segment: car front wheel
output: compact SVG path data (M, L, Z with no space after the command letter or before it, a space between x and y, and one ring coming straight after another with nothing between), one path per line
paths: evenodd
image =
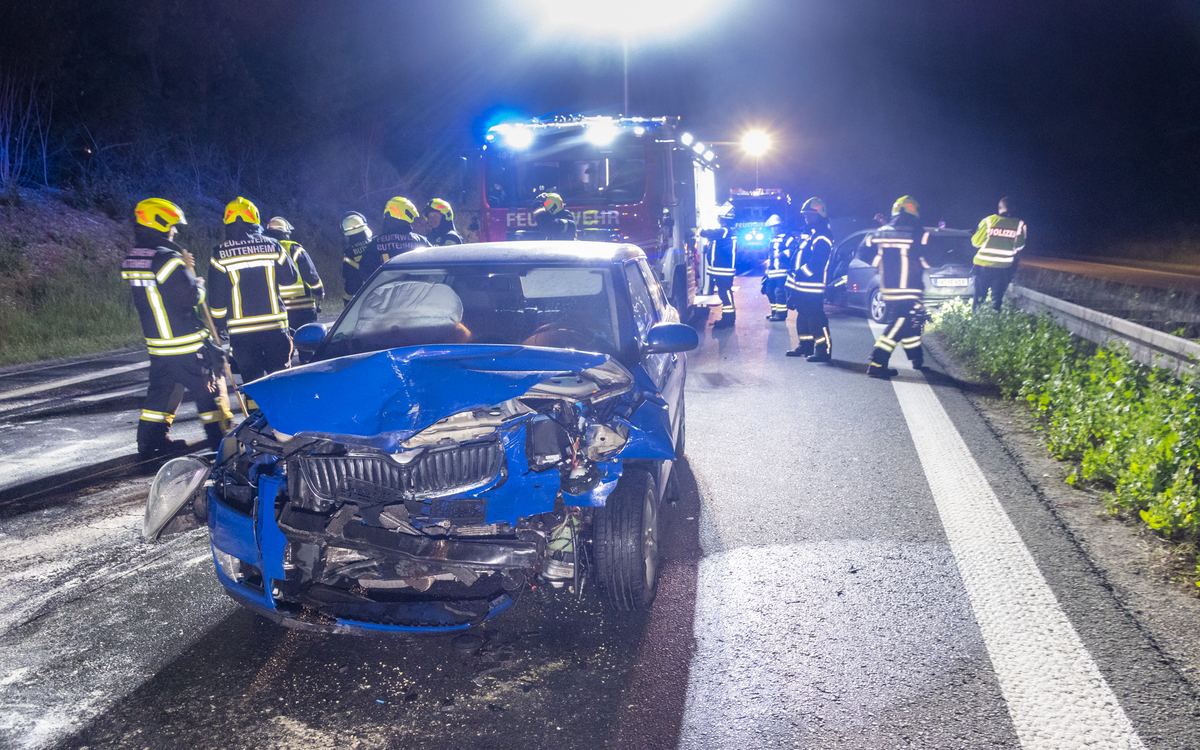
M652 473L641 469L626 470L603 508L596 508L593 524L593 544L598 583L616 609L624 611L641 611L649 609L656 597L659 566L657 487Z
M880 323L884 322L887 310L886 302L883 300L880 288L875 288L870 292L868 313L871 320Z

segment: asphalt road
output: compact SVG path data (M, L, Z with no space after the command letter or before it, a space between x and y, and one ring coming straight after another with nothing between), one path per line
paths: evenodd
M527 598L480 630L485 643L477 652L456 651L453 640L315 635L281 629L238 608L222 594L213 574L203 530L149 545L138 537L147 478L125 480L0 520L0 740L5 747L436 748L1200 748L1200 700L1064 530L952 377L903 369L892 383L865 378L865 362L876 334L861 316L833 314L834 362L820 365L782 356L793 344L788 324L768 323L755 280L743 280L737 329L703 333L701 349L689 357L688 448L681 503L664 512L664 563L659 598L648 617L609 612L593 591L544 603Z

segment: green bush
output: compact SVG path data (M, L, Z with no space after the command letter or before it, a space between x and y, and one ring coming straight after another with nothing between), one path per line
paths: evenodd
M1068 482L1084 482L1104 489L1111 510L1137 514L1148 526L1171 540L1195 544L1200 538L1200 419L1197 415L1198 383L1194 376L1181 380L1164 370L1143 366L1130 358L1123 345L1115 343L1100 347L1075 337L1049 317L1030 314L1006 306L999 314L989 308L972 311L969 304L951 301L935 314L930 328L941 335L951 353L995 383L1005 397L1025 399L1042 421L1053 456L1077 462Z

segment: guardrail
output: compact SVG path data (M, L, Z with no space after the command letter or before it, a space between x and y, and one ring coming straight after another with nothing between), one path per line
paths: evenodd
M1200 359L1200 344L1084 307L1013 284L1006 295L1015 305L1029 312L1046 313L1052 316L1073 333L1083 338L1102 345L1111 341L1120 341L1126 345L1132 358L1144 364L1170 370L1177 375L1195 372Z

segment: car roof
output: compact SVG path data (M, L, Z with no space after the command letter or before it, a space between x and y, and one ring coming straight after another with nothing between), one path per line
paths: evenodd
M973 232L969 230L956 229L940 227L925 227L925 232L928 232L930 238L946 237L951 238L965 237L972 236ZM835 244L840 245L856 238L861 238L876 231L880 227L874 227L855 231L836 241Z
M414 248L388 260L384 267L391 268L414 266L494 263L561 265L593 267L617 264L644 256L644 252L636 245L606 242L572 241L512 241Z

